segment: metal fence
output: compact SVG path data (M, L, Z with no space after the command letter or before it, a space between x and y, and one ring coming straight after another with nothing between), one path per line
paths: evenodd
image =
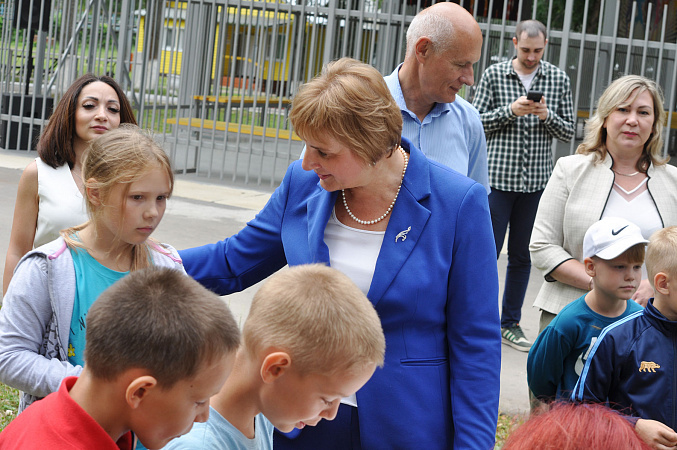
M288 122L291 100L298 87L318 73L324 63L348 55L373 65L385 75L404 59L406 29L416 13L431 0L304 0L275 1L213 0L168 1L136 0L0 0L0 148L28 150L33 146L54 105L74 79L83 73L110 74L122 85L134 107L140 126L154 130L173 160L177 171L236 183L278 185L289 163L298 157L303 146ZM577 139L582 138L583 121L593 111L595 100L612 79L624 73L642 74L657 81L663 87L669 112L665 153L677 153L677 116L673 116L677 78L677 1L533 0L461 0L461 4L474 14L484 34L482 59L474 66L476 82L486 66L513 56L512 38L517 21L535 17L547 25L549 41L544 58L564 69L571 78L577 117ZM557 155L572 153L578 141L555 147ZM474 94L471 87L461 94L468 99Z

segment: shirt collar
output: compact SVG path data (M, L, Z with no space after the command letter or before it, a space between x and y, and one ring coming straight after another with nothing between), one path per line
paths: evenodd
M400 69L403 63L400 63L392 73L384 79L394 99L403 113L409 114L413 118L417 118L416 114L411 111L407 108L398 75ZM451 110L451 107L449 103L436 103L426 117L436 117Z
M402 111L408 111L399 80L398 74L401 67L403 66L401 62L390 75L385 77L386 83L394 99Z
M545 61L541 60L537 69L535 77L547 76L549 70L548 63ZM516 57L514 57L508 61L507 60L507 65L505 73L506 76L511 75L516 76L514 77L519 77L513 66L512 61L516 59Z

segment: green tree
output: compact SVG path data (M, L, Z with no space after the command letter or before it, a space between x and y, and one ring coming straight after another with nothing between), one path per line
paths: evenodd
M556 1L552 0L550 2L546 1L540 1L537 6L537 10L536 19L547 25L548 13L551 2L552 4L551 28L561 29L563 25L566 1ZM581 32L583 29L583 18L584 14L585 0L574 0L571 22L571 30L575 32ZM588 15L587 20L586 33L596 33L599 17L600 0L590 0L588 7Z

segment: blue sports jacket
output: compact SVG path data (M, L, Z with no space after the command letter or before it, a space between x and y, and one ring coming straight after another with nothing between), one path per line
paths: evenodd
M500 380L500 326L498 316L498 281L495 250L486 191L480 184L440 164L430 161L404 138L401 145L410 153L409 164L385 233L368 294L380 317L386 339L385 364L357 394L361 442L364 449L424 448L429 449L467 448L474 449L493 449L498 407ZM284 179L262 211L237 234L220 242L179 252L187 272L208 288L222 295L241 290L260 281L287 264L329 263L329 250L324 241L324 231L336 202L337 192L328 192L321 187L316 173L302 169L300 160L290 165Z
M611 407L633 417L656 420L661 422L673 429L677 427L677 370L677 322L669 321L655 308L651 299L644 310L635 313L605 328L600 335L590 354L572 395L573 401L598 402L608 402Z

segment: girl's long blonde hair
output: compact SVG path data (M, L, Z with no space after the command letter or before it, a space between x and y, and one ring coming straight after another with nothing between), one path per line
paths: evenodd
M102 220L104 207L118 207L122 212L130 185L144 177L150 170L158 168L165 170L169 179L169 198L174 188L174 177L169 158L163 149L158 145L150 134L133 125L121 124L119 128L110 131L93 141L84 156L82 174L85 190L84 196L89 218L86 223L60 231L69 248L86 248L76 237L77 233L89 225ZM150 237L146 242L132 246L132 256L131 271L141 269L152 265L149 245L159 249L158 243ZM122 183L125 187L122 204L118 205L107 205L113 187ZM90 189L98 189L100 204L94 204L87 193Z

